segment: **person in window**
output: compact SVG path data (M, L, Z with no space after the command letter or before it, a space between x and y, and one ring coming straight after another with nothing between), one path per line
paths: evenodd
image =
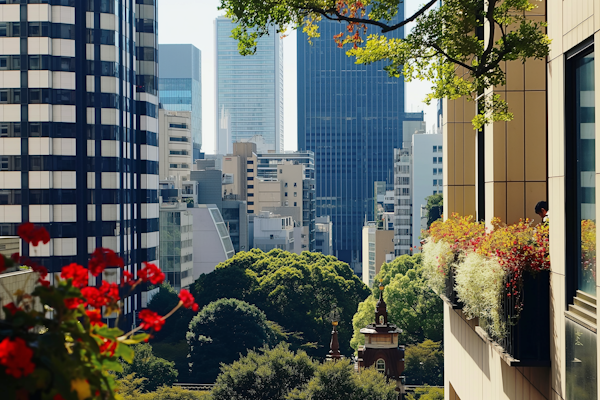
M542 223L547 224L549 220L549 214L548 205L546 201L540 201L536 204L535 209L535 213L539 215L542 219Z

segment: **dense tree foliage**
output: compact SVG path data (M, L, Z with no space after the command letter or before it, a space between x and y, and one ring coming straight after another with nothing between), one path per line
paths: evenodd
M374 278L377 283L381 280L385 287L383 297L387 304L388 320L404 331L398 336L401 344L414 344L422 342L427 339L438 341L443 338L443 311L441 299L430 290L422 274L421 255L417 254L412 256L406 255L400 256L390 263L383 264L379 274ZM354 335L351 342L352 347L356 349L364 343L364 335L358 332L367 325L374 322L376 301L379 297L379 289L376 285L371 296L361 303L353 319Z
M140 390L140 387L147 379L138 377L134 374L130 374L118 380L119 386L119 394L123 400L210 400L211 398L208 392L195 391L185 390L177 387L163 386L156 389L155 391L144 393Z
M427 226L428 227L434 222L442 217L443 199L443 194L435 194L429 196L426 198L427 202L426 208L428 217Z
M444 357L441 342L435 342L427 340L422 343L415 345L408 346L405 351L405 369L406 383L412 385L421 385L444 386Z
M416 388L414 392L407 394L406 400L444 400L444 392L443 388L435 388L426 386L422 387Z
M177 379L178 373L173 363L158 357L153 354L152 345L145 343L132 346L134 352L134 358L132 363L123 362L123 371L120 375L121 379L133 373L138 380L140 390L144 392L154 391L159 387L164 385L171 386Z
M273 400L284 399L291 390L304 386L313 376L318 365L303 351L292 352L287 345L281 344L271 350L263 349L259 352L249 351L247 356L232 364L223 366L221 372L216 381L212 394L214 400L248 399L257 400Z
M186 382L189 380L189 370L187 358L188 348L185 336L188 330L189 323L195 314L192 310L181 307L170 317L168 322L159 332L155 332L151 342L153 346L153 350L156 355L174 363L179 375L179 381ZM149 309L156 312L160 315L165 315L177 305L180 300L175 290L169 284L165 283L160 286L160 291L154 295L148 304Z
M268 319L275 322L288 332L303 335L300 341L297 335L288 337L294 348L298 348L301 343L316 343L315 349L305 345L306 351L313 356L323 357L329 346L331 326L328 317L335 305L340 315L339 333L340 349L345 355L350 353L349 343L352 333L352 318L360 301L364 300L370 293L368 289L345 263L338 261L335 257L314 253L304 252L300 255L274 249L268 253L255 249L248 252L241 252L225 262L218 265L212 273L203 275L197 280L193 288L193 293L201 306L217 299L227 297L240 299L255 305L266 314Z
M257 349L267 345L275 345L280 338L277 332L267 320L264 313L255 306L236 299L220 299L205 306L190 322L187 338L189 349L190 377L192 381L199 383L210 383L214 382L219 372L220 363L228 364L238 359L240 355L246 355L248 350Z
M260 352L250 351L248 355L230 365L223 366L215 387L211 393L213 400L282 400L286 399L361 400L396 400L395 384L387 382L385 377L373 369L368 369L356 374L352 365L347 361L316 363L302 350L295 353L289 350L289 345L281 344L273 349L261 349Z
M322 19L345 22L333 39L342 47L350 45L349 55L356 57L356 62L366 64L384 60L389 63L384 67L390 75L398 77L403 73L406 80L426 79L432 82L431 93L425 98L426 102L445 97L453 99L463 96L478 101L479 113L472 121L477 128L490 121L513 119L506 103L499 95L485 92L490 86L505 86L506 78L502 62L511 60L544 59L549 53L550 41L544 31L545 24L535 18L527 19L527 12L537 7L538 0L502 0L445 0L437 7L438 0L430 0L414 14L400 21L397 13L405 6L402 0L221 0L221 6L237 25L232 34L239 42L240 54L254 54L258 37L269 34L269 27L275 25L280 33L288 29L302 29L310 39L319 37L318 24ZM389 38L384 35L414 20L416 26L402 39ZM458 66L464 74L455 73ZM484 26L488 34L484 36Z
M385 376L372 369L367 369L360 372L356 373L352 364L347 359L337 362L325 362L318 367L313 378L308 383L305 387L292 391L286 399L296 400L396 400L398 395L395 390L396 386L394 382L387 382Z

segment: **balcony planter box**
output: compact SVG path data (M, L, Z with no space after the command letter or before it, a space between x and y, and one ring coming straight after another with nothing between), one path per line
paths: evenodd
M450 267L447 274L445 278L445 289L444 296L446 301L451 305L453 309L463 309L463 304L458 297L456 292L454 288L455 286L455 274L454 267Z
M538 273L534 276L527 272L523 276L522 298L523 306L519 319L515 322L517 314L516 306L518 301L512 297L503 294L502 304L503 318L506 323L507 335L501 339L492 338L515 360L512 364L522 366L550 366L550 295L549 291L550 277L550 271L544 271Z

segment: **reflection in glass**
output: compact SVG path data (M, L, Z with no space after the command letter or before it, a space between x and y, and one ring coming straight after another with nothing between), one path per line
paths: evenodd
M597 388L597 349L596 334L574 322L565 318L566 328L566 388L567 394L566 399L581 400L596 400L598 395Z
M575 60L575 111L574 115L577 139L578 197L578 205L581 224L580 240L581 246L581 257L578 274L578 290L594 295L596 294L596 240L595 162L595 114L594 59L594 52Z

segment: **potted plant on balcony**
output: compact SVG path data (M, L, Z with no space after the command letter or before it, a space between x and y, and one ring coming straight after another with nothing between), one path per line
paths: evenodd
M108 267L123 267L123 260L110 249L98 248L92 254L87 267L75 264L65 265L60 273L54 274L53 285L48 278L49 274L46 268L16 253L10 257L0 256L0 272L16 265L28 265L32 270L30 277L38 280L32 293L21 290L14 292L6 290L0 278L0 284L11 301L3 306L5 318L0 320L0 384L5 398L23 400L27 399L54 400L115 399L118 391L114 372L123 370L119 358L129 362L133 361L133 351L129 346L149 339L150 333L137 333L142 330L149 332L160 330L168 317L180 307L198 309L191 294L184 290L180 291L180 303L164 317L149 310L143 310L138 314L142 322L139 327L127 333L105 324L103 315L118 314L121 308L120 295L144 282L159 284L164 280L165 276L156 265L147 263L137 272L137 278L127 271L123 271L123 283L119 285L102 281L100 285L90 285L90 276L97 277ZM50 237L47 231L30 223L19 226L18 233L22 240L36 248L40 243L49 243Z
M474 220L472 216L462 217L454 213L445 221L439 220L433 223L425 234L425 242L422 249L424 273L429 282L430 287L452 304L455 309L463 307L455 290L455 273L456 267L466 255L470 247L472 240L481 237L485 232L485 225Z

